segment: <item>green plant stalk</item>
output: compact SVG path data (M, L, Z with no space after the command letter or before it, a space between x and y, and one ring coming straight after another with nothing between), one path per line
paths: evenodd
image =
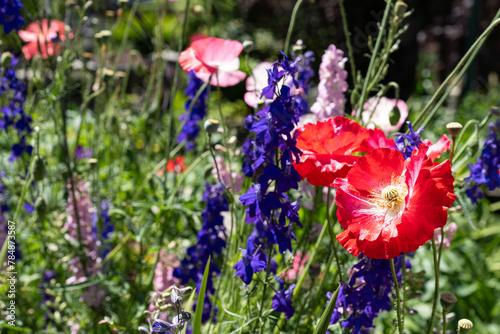
M328 329L329 323L335 307L338 296L339 290L341 285L339 283L339 285L336 290L332 296L330 301L327 307L323 313L318 324L315 329L313 334L325 334Z
M351 36L348 25L347 18L344 5L344 0L339 0L339 6L341 14L343 26L344 33L346 41L348 51L350 67L351 67L351 74L353 82L353 85L356 86L356 68L354 58L353 50L351 40Z
M334 234L331 220L330 205L331 189L333 188L329 187L327 195L327 222L328 230L332 243L332 244L334 251L335 260L337 265L337 269L339 274L339 279L342 280L342 267L338 256L336 239Z
M436 91L422 111L419 114L413 122L415 127L419 127L419 123L424 116L429 110L432 106L439 107L443 100L442 99L436 104L436 102L454 76L460 72L459 78L464 74L471 62L468 62L469 58L474 59L477 53L482 46L489 35L493 30L500 22L499 18L500 16L500 10L499 10L490 24L486 29L469 49L465 55L462 58L458 64ZM462 67L466 66L465 67L465 71L462 71ZM458 83L458 80L454 81ZM451 89L448 90L451 92ZM453 87L454 85L450 86Z
M373 70L374 65L382 40L387 23L391 6L392 4L392 0L386 0L387 2L379 32L369 65L367 73L364 79L362 91L359 102L358 107L360 111L360 115L363 110L363 106L365 101L366 101L366 97L368 93L367 89L370 81L371 74Z
M405 306L406 298L406 261L405 254L403 254L402 257L402 261L403 281L403 285L402 304L402 321L404 327L405 319L405 310L406 304Z
M291 36L294 28L297 13L300 6L303 0L298 0L295 5L293 9L291 19L287 33L285 42L284 51L285 55L288 55L289 48Z
M434 239L434 238L431 239L432 243L433 257L434 262L435 278L435 286L433 300L432 310L430 322L426 332L427 334L431 334L435 317L435 313L437 305L438 296L439 290L439 271L437 255L436 249L436 245Z
M403 325L401 319L400 300L400 296L399 285L397 279L396 271L395 270L394 260L393 257L390 261L392 275L394 283L396 295L396 306L397 316L398 330L400 334L403 334Z
M197 301L197 305L193 321L193 334L201 334L201 324L205 294L209 271L211 256L209 256L204 272L203 278L199 292Z
M255 333L256 329L258 325L262 315L262 311L264 307L264 304L267 291L268 282L270 269L270 265L272 258L272 253L273 247L269 247L268 257L268 261L267 266L266 275L264 283L263 293L262 295L258 318L257 319L252 332ZM263 321L261 325L261 330L265 323L265 321Z
M446 329L447 325L446 320L446 312L443 308L442 312L443 324L443 329L442 334L446 334Z
M167 140L165 150L165 158L168 160L170 157L171 149L173 138L175 134L173 130L174 118L174 104L177 91L178 82L179 78L180 66L179 62L176 62L173 81L170 93L169 104L169 113L167 129ZM184 15L181 33L178 42L177 52L180 53L183 48L183 42L186 30L189 8L190 4L190 0L186 0L185 12ZM165 174L164 184L166 189L167 178ZM191 104L194 105L194 103Z

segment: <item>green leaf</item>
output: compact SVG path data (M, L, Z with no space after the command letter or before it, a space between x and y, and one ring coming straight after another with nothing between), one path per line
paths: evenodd
M336 303L340 287L340 284L339 284L328 305L326 309L323 313L321 318L318 324L315 329L314 334L325 334L328 329L329 323L331 319Z
M193 320L193 334L200 334L201 332L201 324L203 308L205 296L206 287L209 273L209 269L211 257L209 255L209 258L206 265L204 273L203 278L199 292L197 302L194 319Z
M459 203L462 207L463 212L468 222L473 230L477 230L477 227L472 220L470 212L471 211L468 204L467 199L463 196L463 192L457 192L456 195L457 195L457 199Z

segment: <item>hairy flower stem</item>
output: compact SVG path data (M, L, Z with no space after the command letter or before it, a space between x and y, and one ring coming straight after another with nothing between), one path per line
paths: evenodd
M394 261L393 257L390 261L391 270L396 294L396 310L397 314L398 332L401 334L403 334L403 324L401 319L401 315L400 304L401 303L400 299L400 295L399 286L395 269Z
M179 62L176 62L173 80L170 93L169 104L169 115L167 129L167 133L165 151L165 157L168 161L170 157L173 138L176 136L173 130L174 106L175 98L177 90L180 68ZM190 3L190 0L186 0L186 3L184 15L181 34L179 38L178 43L177 51L179 55L182 50L183 46L183 42L185 34ZM168 173L165 171L164 178L164 188L167 189L166 185L167 183L167 177ZM192 102L190 106L194 106L194 102Z
M426 332L428 334L432 333L433 325L435 317L435 312L436 310L439 291L439 266L436 248L436 244L435 243L434 238L431 239L432 243L433 257L434 262L435 278L435 286L434 293L432 310L430 322ZM444 239L444 235L442 235L443 240Z
M372 73L375 61L377 57L381 44L385 30L388 20L390 9L392 4L392 0L386 0L387 2L382 21L379 32L369 65L366 76L363 82L363 86L358 107L360 111L360 115L362 113L364 104L367 99L368 90L368 86Z
M262 311L264 307L264 305L267 289L270 270L270 266L272 258L272 253L273 247L269 248L268 256L268 260L266 274L266 279L265 277L263 292L261 301L260 305L259 314L253 329L252 333L255 333L257 327L260 321L262 315ZM262 328L264 327L265 323L265 318L261 325L261 331L260 331L262 334Z
M337 270L339 275L339 279L342 280L342 268L341 264L339 260L337 249L337 241L334 234L331 220L330 205L331 191L331 187L328 188L327 199L327 221L328 231L331 239L334 252L335 259L337 266Z
M447 325L446 320L446 312L443 308L442 313L443 323L443 327L442 334L446 334L446 329Z
M287 33L285 42L284 51L285 55L288 55L289 48L291 36L292 34L298 10L303 0L298 0L295 5L293 9L291 19Z
M345 10L344 4L344 0L339 0L339 6L341 14L343 26L344 33L346 41L349 57L349 61L348 59L351 69L351 74L353 82L353 86L356 86L356 68L354 58L353 50L351 42L351 38L347 20L347 16Z
M402 304L402 321L404 325L405 317L405 312L406 292L406 261L405 254L403 254L402 257L402 263L403 285Z
M421 127L420 123L426 113L428 113L431 107L435 107L427 118L428 120L444 101L444 99L448 96L452 89L465 73L467 69L471 64L480 49L489 35L498 24L500 24L500 9L496 14L491 23L481 35L469 49L452 72L448 76L436 91L427 104L418 115L412 124L416 128ZM445 90L447 86L449 88L438 102L438 99ZM449 85L451 81L455 76L457 76L454 82L451 86ZM423 122L427 124L427 121Z

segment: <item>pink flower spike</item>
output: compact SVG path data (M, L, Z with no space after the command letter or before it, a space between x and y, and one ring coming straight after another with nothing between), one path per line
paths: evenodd
M29 42L22 49L26 59L29 60L34 56L38 55L43 59L53 56L60 53L61 46L59 41L64 41L66 38L66 26L63 22L56 20L50 20L50 26L48 19L44 19L32 23L24 30L19 30L19 37L25 42ZM68 37L73 38L73 33L69 30Z
M454 222L447 224L443 229L444 233L443 248L446 249L450 247L451 246L451 242L455 233L457 232L457 226ZM440 228L436 228L434 232L434 240L436 244L436 245L440 245L442 239L441 230Z
M432 160L439 159L441 155L441 153L448 151L451 147L451 143L450 139L445 135L447 134L443 134L439 141L434 144L428 139L426 139L422 142L426 145L430 147L427 153L428 157Z

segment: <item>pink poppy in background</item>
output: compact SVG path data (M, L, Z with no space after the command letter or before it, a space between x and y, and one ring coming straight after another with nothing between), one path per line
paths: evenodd
M246 74L239 70L239 55L243 49L243 45L239 41L228 40L212 37L207 37L200 35L195 35L190 46L179 55L179 62L182 68L186 71L194 71L197 77L206 82L210 79L210 84L215 86L226 87L233 86L245 79Z
M22 50L26 59L29 60L34 56L38 55L43 59L59 54L61 47L60 41L64 41L66 38L65 32L66 26L62 21L54 20L50 20L50 26L48 19L43 19L40 21L36 21L32 23L24 30L19 30L19 36L23 41L29 43L22 47ZM70 30L67 36L72 39L73 35Z
M247 78L246 83L246 88L247 92L244 96L244 100L247 105L253 108L257 108L258 104L264 102L266 98L261 98L262 89L268 86L268 76L267 69L272 67L273 64L269 62L263 62L258 65L252 70L252 75Z
M408 116L408 108L406 104L403 100L390 99L385 97L378 98L376 97L371 97L365 104L361 116L363 123L367 125L367 128L372 129L375 127L382 129L387 136L391 132L399 130L407 118ZM399 111L399 119L395 125L391 124L390 116L392 111L396 106ZM356 117L360 117L358 109L356 112Z
M441 229L442 228L439 228L435 229L434 234L434 240L436 244L437 245L441 245L441 240L443 243L443 248L446 249L450 247L451 246L451 242L454 236L458 229L456 224L452 222L452 223L448 224L443 228L444 234L444 239L442 240Z

